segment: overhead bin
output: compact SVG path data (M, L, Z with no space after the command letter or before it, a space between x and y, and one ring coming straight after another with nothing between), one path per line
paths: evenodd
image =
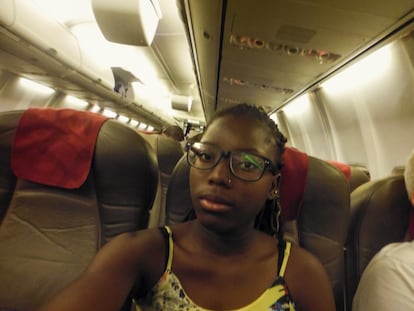
M74 75L78 72L109 89L113 90L115 83L111 68L106 68L96 63L91 56L85 53L81 48L78 40L74 34L64 25L55 19L46 14L46 12L33 1L21 0L5 0L0 11L0 23L20 38L35 46L62 63L67 69L66 77Z
M0 23L4 23L5 26L19 36L50 54L74 68L80 69L81 65L81 54L76 37L63 25L49 16L39 7L33 1L21 0L5 0L10 3L3 5L0 14Z
M159 20L162 16L160 8L157 0L125 0L121 1L105 0L92 0L93 13L98 24L103 34L108 41L125 44L141 46L148 46L152 43L158 24Z

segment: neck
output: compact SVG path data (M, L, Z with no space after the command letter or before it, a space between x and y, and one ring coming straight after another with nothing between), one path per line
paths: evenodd
M205 250L213 254L226 255L236 255L245 254L246 252L250 252L251 248L258 244L257 240L262 233L254 229L253 225L247 229L230 231L226 232L218 232L204 226L195 219L192 224L191 232L198 245Z

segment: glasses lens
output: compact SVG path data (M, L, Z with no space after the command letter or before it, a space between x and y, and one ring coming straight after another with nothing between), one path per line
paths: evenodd
M265 167L265 160L260 157L253 154L242 152L232 152L231 162L231 166L233 174L238 177L244 180L249 181L254 181L259 179L262 175L264 171Z
M221 154L221 150L217 147L211 145L200 143L195 143L190 145L188 149L187 156L188 163L192 166L196 168L203 169L209 169L214 167L220 158Z

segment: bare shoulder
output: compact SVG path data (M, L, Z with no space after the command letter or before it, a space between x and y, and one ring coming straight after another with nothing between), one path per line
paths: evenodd
M290 292L300 310L324 310L329 311L335 310L335 305L332 287L326 270L318 258L305 249L293 244L292 245L291 253L287 267L286 274L286 281Z
M91 272L100 270L105 271L111 269L112 271L123 270L128 274L137 276L137 282L142 282L146 283L151 282L162 274L165 255L165 242L158 228L154 228L120 234L109 242L100 250L87 271Z
M135 232L121 234L114 238L103 247L94 258L87 269L80 277L70 284L47 304L40 310L119 310L128 294L133 289L135 295L143 294L162 274L164 257L164 248L159 246L164 242L161 233L156 229L150 229Z
M110 255L114 253L118 254L117 258L122 256L119 255L128 254L128 257L137 258L143 257L148 252L154 251L159 249L159 247L163 242L162 236L158 228L154 228L152 229L148 229L131 232L123 233L119 235L114 238L104 246L100 252L106 255Z
M295 265L296 271L299 270L306 270L310 269L315 272L321 270L322 268L324 273L325 271L319 259L314 255L305 249L293 243L292 244L291 251L291 255L289 261L292 265Z

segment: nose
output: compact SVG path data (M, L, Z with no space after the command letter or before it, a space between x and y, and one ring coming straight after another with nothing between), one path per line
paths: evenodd
M208 179L209 183L220 184L228 185L228 180L231 175L230 167L229 158L223 156L216 165L216 166L212 168L208 177Z

